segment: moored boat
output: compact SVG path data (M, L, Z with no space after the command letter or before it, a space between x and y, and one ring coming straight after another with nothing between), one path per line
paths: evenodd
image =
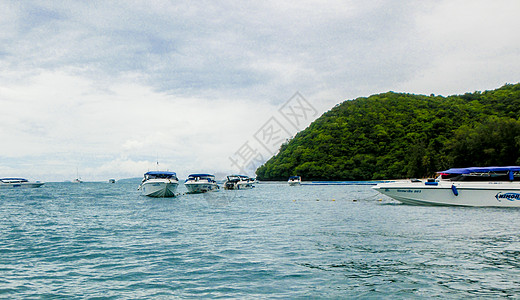
M299 176L290 176L288 180L288 184L291 186L296 186L301 184L301 177Z
M36 188L40 187L45 183L43 182L38 181L34 182L31 182L24 178L0 178L0 189L11 188Z
M189 193L202 193L219 189L217 182L215 180L215 176L210 174L190 174L186 180L184 184L186 187Z
M79 170L77 167L77 174L76 178L71 182L75 183L83 183L83 181L79 175Z
M228 190L250 189L254 187L255 179L244 175L229 175L226 180L224 184L224 188Z
M381 183L372 188L379 192L405 204L418 205L442 205L479 207L483 206L492 207L520 207L520 166L507 166L505 167L483 167L455 168L438 172L438 177L434 179L419 180L417 179Z
M153 197L175 197L175 192L178 186L178 179L175 172L165 171L150 171L145 173L142 181L137 190L141 190L142 194L146 196Z

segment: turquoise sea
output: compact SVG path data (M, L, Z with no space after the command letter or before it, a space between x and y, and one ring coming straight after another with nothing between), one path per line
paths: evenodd
M228 191L157 199L140 196L135 182L113 183L48 183L41 188L28 190L0 190L0 298L162 299L179 298L299 299L381 298L394 299L425 298L520 298L520 209L437 207L419 207L404 205L378 195L367 185L317 185L290 187L285 183L258 184L253 190ZM181 185L178 192L183 193L186 189Z

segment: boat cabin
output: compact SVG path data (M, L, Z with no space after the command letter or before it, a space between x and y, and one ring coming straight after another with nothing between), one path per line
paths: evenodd
M459 168L454 168L444 171L438 172L440 179L444 180L453 181L520 181L520 166L507 166L505 167L481 167Z
M24 183L28 182L28 180L23 178L0 178L0 182L2 183L11 184L20 183Z
M190 174L186 180L186 182L189 181L194 181L198 182L199 181L216 182L215 180L215 176L211 174Z
M144 180L157 179L171 179L178 180L178 179L175 172L163 171L150 171L144 174Z

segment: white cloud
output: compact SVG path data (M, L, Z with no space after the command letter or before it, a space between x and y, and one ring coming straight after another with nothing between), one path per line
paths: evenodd
M414 16L417 23L416 34L420 36L418 48L424 50L424 67L415 77L399 85L402 90L427 94L431 93L448 95L496 88L506 83L518 83L520 72L520 38L516 31L520 26L518 15L520 11L520 1L460 1L444 1L430 10Z
M1 156L15 160L31 156L39 158L57 156L69 161L68 165L55 166L51 172L65 177L79 165L85 179L89 177L98 179L107 172L107 167L122 164L123 169L113 169L114 176L131 169L123 166L141 167L141 173L154 166L156 158L171 169L180 168L182 175L192 169L210 168L215 171L229 167L228 157L264 122L263 118L277 108L265 103L234 100L187 98L155 92L151 88L134 81L132 76L99 91L90 80L63 72L43 72L21 84L0 89L0 96L10 109L0 111L0 125L10 130L0 130L0 139L4 140ZM120 154L126 158L121 162ZM14 164L8 163L14 169Z

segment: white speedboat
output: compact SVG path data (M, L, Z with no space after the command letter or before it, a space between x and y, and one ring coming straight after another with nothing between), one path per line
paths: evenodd
M438 172L439 176L435 179L420 180L414 179L410 180L381 183L372 188L394 199L406 204L419 205L443 205L479 207L483 206L492 207L520 207L520 166L509 166L507 167L484 167L456 168Z
M288 184L291 186L296 186L301 184L301 177L299 176L290 176L288 180Z
M244 175L229 175L226 180L224 184L224 188L228 190L250 189L254 187L255 179Z
M184 183L189 193L202 193L219 189L217 182L215 180L215 176L210 174L190 174Z
M141 190L143 195L151 197L175 197L175 192L178 186L178 179L175 172L163 171L150 171L145 173L142 181L137 190Z
M9 188L36 188L40 187L45 183L38 181L34 182L30 182L26 179L22 178L0 178L0 189Z

